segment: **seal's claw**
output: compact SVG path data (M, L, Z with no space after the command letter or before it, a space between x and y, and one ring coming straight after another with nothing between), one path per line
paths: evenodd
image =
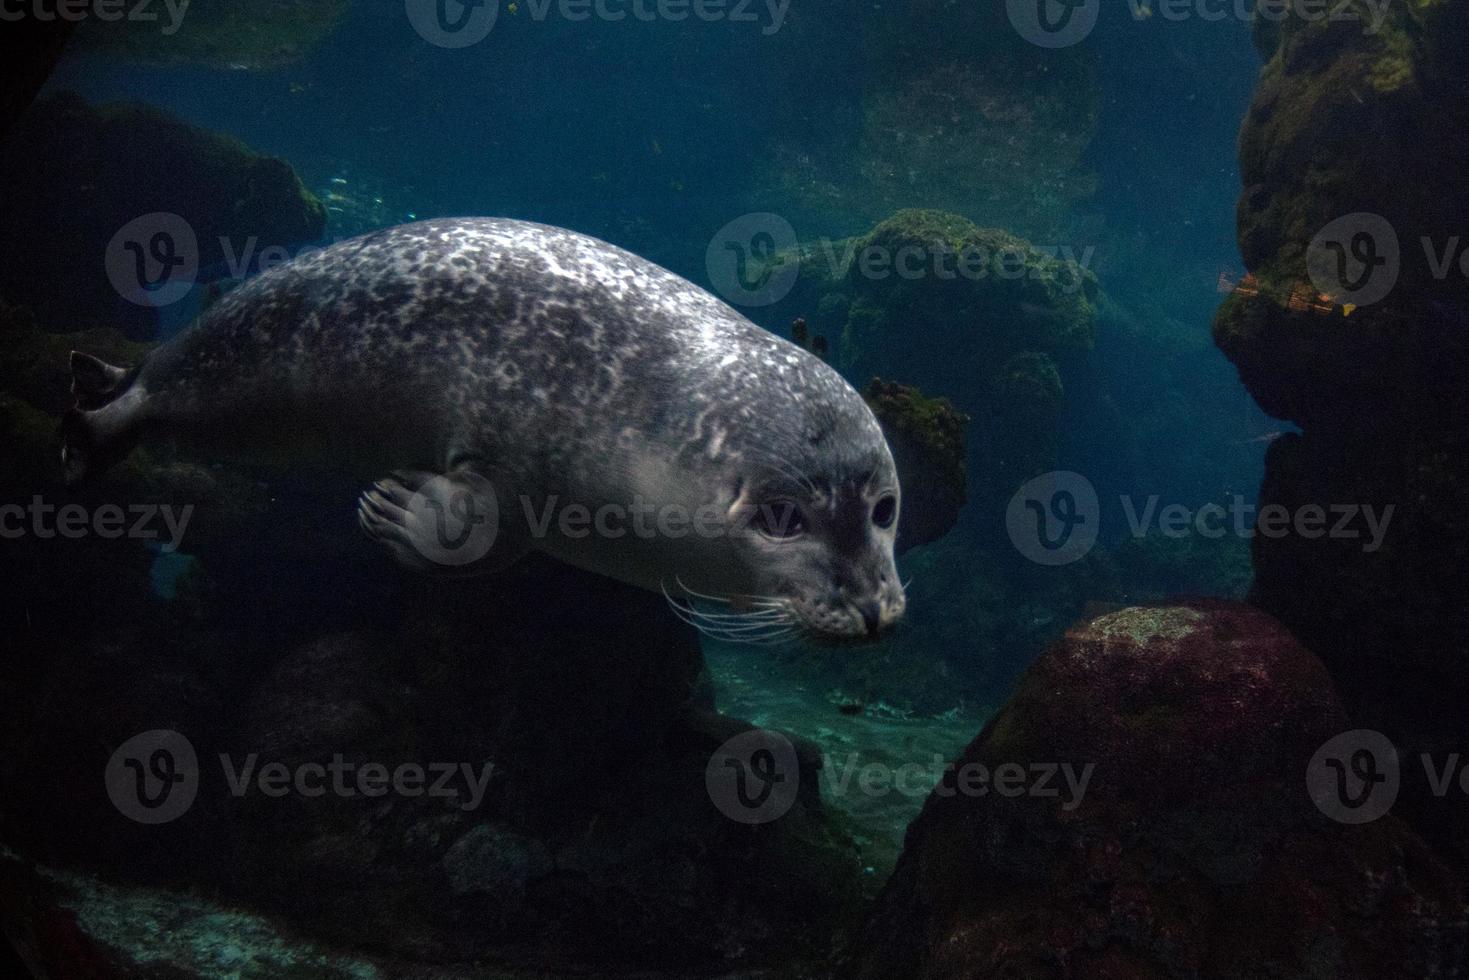
M432 565L413 547L407 522L410 516L406 510L393 505L373 490L368 490L358 498L357 517L359 525L371 540L386 547L399 564L418 571L432 571Z
M374 482L373 489L383 498L400 508L407 508L414 491L411 491L396 479L388 478Z

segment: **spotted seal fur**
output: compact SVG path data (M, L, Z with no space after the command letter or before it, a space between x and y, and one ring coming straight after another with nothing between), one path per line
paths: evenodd
M298 257L227 292L191 327L127 369L78 353L71 355L76 406L63 423L65 472L72 481L107 467L141 440L163 435L188 440L216 457L312 457L375 482L358 503L361 526L409 566L435 571L430 514L494 513L495 546L471 568L492 571L532 548L639 586L728 604L716 613L696 603L679 609L706 632L732 639L769 639L799 628L829 636L873 635L899 618L905 605L892 560L901 492L889 448L871 411L855 390L821 359L755 325L703 289L622 249L571 231L516 220L475 218L424 221L382 230ZM574 535L563 521L541 519L577 506L598 515L618 507L624 525ZM683 514L683 534L662 517ZM646 534L631 527L641 506Z

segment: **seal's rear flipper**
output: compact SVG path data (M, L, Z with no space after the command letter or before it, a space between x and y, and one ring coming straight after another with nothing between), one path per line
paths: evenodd
M375 484L358 499L358 522L369 537L385 546L400 564L419 572L458 577L490 573L510 565L527 551L523 539L504 533L493 487L481 476L467 469L447 474L399 471Z
M70 358L75 406L65 414L62 424L62 460L66 482L73 485L89 475L101 472L127 455L137 440L137 397L126 397L132 386L137 371L114 366L84 353L73 351Z

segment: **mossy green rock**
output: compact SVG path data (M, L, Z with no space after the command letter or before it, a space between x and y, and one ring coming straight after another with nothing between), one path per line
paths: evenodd
M900 554L912 547L937 540L957 523L960 510L966 501L965 450L964 432L969 420L946 399L925 397L918 389L874 378L862 393L884 430L902 483L903 501L897 549Z
M340 24L350 8L349 0L252 0L248 4L232 0L190 0L176 31L165 34L163 28L170 26L160 7L160 22L124 20L105 24L93 18L83 24L76 37L78 45L147 64L197 64L219 69L240 70L274 69L300 60Z
M833 242L809 243L775 258L777 263L799 262L800 271L793 291L776 310L807 318L814 332L834 338L838 366L851 377L869 377L881 373L932 391L962 393L974 391L1011 356L1026 349L1048 353L1088 349L1092 345L1098 288L1095 276L1072 258L1043 249L1005 231L981 228L961 216L934 210L900 211L862 236ZM960 408L972 412L979 406L960 400Z
M1404 395L1437 397L1423 388L1462 389L1469 344L1463 311L1469 308L1469 280L1457 274L1457 248L1463 241L1462 215L1469 212L1469 92L1462 83L1469 68L1469 1L1421 0L1385 7L1380 30L1369 32L1375 13L1363 0L1352 0L1357 19L1289 17L1258 33L1268 58L1240 136L1240 165L1244 187L1238 204L1238 239L1242 256L1258 290L1239 291L1221 307L1214 325L1215 341L1239 368L1243 382L1267 411L1301 424L1337 415L1344 394L1371 413L1394 410ZM1329 300L1309 309L1321 297L1306 268L1308 248L1315 235L1333 221L1358 213L1380 216L1396 231L1401 261L1395 285L1383 301L1351 310ZM1446 252L1452 263L1447 278L1435 266ZM1446 361L1458 365L1452 375L1441 370Z
M1462 743L1469 735L1462 704L1469 698L1469 623L1461 613L1469 546L1465 491L1469 474L1469 279L1460 274L1469 191L1468 0L1420 0L1385 6L1379 30L1365 30L1375 14L1363 0L1351 0L1355 20L1289 18L1256 34L1267 61L1239 140L1243 189L1238 208L1239 251L1255 279L1231 295L1215 316L1214 339L1264 410L1297 423L1303 431L1276 439L1269 448L1259 507L1370 507L1387 518L1379 543L1369 547L1359 518L1356 534L1256 536L1252 600L1275 615L1315 650L1330 668L1356 724L1395 734L1408 755ZM1309 276L1310 243L1327 224L1363 212L1386 221L1398 242L1399 268L1385 296L1357 308ZM1419 794L1397 809L1462 867L1469 867L1469 823L1460 807ZM1390 252L1379 224L1370 241L1381 257Z

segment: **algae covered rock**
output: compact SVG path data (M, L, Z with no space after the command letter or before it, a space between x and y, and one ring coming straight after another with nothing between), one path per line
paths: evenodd
M1451 388L1469 360L1462 311L1469 307L1469 279L1456 273L1463 232L1458 216L1469 211L1469 139L1469 97L1461 83L1469 63L1462 40L1469 31L1469 2L1450 0L1390 5L1378 11L1358 0L1350 5L1351 18L1284 18L1260 36L1270 51L1238 144L1243 187L1238 208L1238 245L1254 281L1224 304L1214 324L1216 342L1239 368L1245 384L1269 412L1299 423L1331 418L1342 399L1353 399L1370 411L1391 410L1406 397L1433 396L1416 388Z
M1096 278L1075 256L1040 248L1003 230L982 228L956 215L928 209L899 212L860 237L802 244L771 259L775 267L799 266L792 290L773 309L774 317L803 319L815 335L832 338L833 362L850 379L897 378L931 395L941 393L974 421L966 449L970 493L987 513L1028 478L1053 467L1064 390L1061 359L1079 357L1091 348L1100 293Z
M837 361L842 370L860 377L882 372L936 391L965 392L992 374L1008 357L1025 349L1052 352L1090 348L1098 289L1095 276L1071 256L1043 249L1000 229L982 228L961 217L940 211L910 210L897 213L858 238L804 245L777 260L799 262L800 273L793 292L780 306L806 318L817 332L836 338Z
M1239 246L1250 273L1215 315L1214 338L1261 407L1304 430L1274 441L1267 457L1259 507L1371 507L1387 520L1378 545L1338 534L1255 537L1253 600L1278 617L1319 654L1331 670L1355 719L1420 750L1461 744L1469 732L1462 706L1469 694L1469 627L1460 611L1469 553L1463 486L1469 485L1469 277L1463 276L1463 214L1469 212L1469 95L1462 84L1469 61L1469 1L1435 0L1373 8L1353 0L1350 19L1289 16L1256 35L1267 61L1240 137ZM1469 867L1469 823L1441 801L1424 799L1406 812L1418 828Z
M94 18L83 23L75 42L82 48L151 65L196 64L220 69L239 70L275 69L300 60L342 23L350 7L349 0L256 0L247 4L222 0L190 0L175 23L159 4L159 21L127 20L105 24Z
M1314 804L1305 774L1319 748L1348 723L1323 666L1270 617L1250 607L1218 600L1191 600L1112 612L1076 626L1026 674L1014 696L959 758L909 830L903 855L852 958L848 975L871 977L1310 977L1377 978L1439 975L1461 960L1469 924L1461 886L1402 822L1390 815L1357 827L1335 822Z
M897 545L898 552L939 539L956 524L966 498L964 430L969 420L945 398L927 398L915 388L874 378L862 393L884 429L903 488L903 513Z
M29 579L20 600L42 630L19 630L3 671L0 769L14 788L0 805L7 843L29 868L44 862L86 867L107 882L152 885L135 899L191 932L207 925L186 885L241 906L242 949L254 949L257 918L278 915L296 938L264 959L313 963L323 944L363 957L401 957L460 976L473 962L534 971L604 968L690 972L738 968L770 957L820 961L833 934L849 927L860 899L860 855L822 807L811 753L796 750L803 792L779 821L756 827L730 819L712 797L704 774L724 742L749 727L698 705L702 659L696 634L653 595L547 560L527 562L492 580L435 582L406 577L376 555L236 554L211 541L201 551L193 599L165 601L149 588L147 553L132 543L36 541L11 556ZM179 731L199 761L197 788L174 819L156 826L133 822L104 784L111 754L142 732ZM45 893L15 917L38 932L43 962L65 961L79 947L126 967L151 945L172 976L216 975L179 944L159 942L146 917L76 918L77 930L57 939L50 927L79 915L73 896ZM66 617L78 594L87 596L94 616ZM372 787L374 768L393 781Z
M154 222L169 233L174 258L200 273L223 269L266 247L290 248L320 239L325 223L325 208L301 183L288 162L257 153L231 137L199 129L157 108L127 102L92 106L74 94L62 93L37 101L0 143L0 191L7 203L7 218L0 240L0 296L31 308L45 329L70 330L100 322L126 327L143 336L152 328L152 309L125 301L109 277L127 245L113 240L130 223L158 215L177 215L188 227L192 241L180 241L173 224Z

